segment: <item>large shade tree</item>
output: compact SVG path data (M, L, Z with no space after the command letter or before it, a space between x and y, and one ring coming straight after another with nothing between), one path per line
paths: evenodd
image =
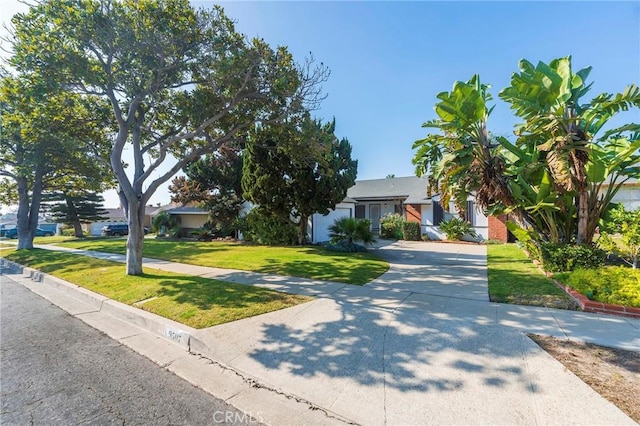
M45 0L31 8L28 13L16 15L11 22L15 26L12 66L24 73L46 78L50 85L105 98L110 102L112 115L117 124L109 159L119 185L119 196L127 214L129 227L126 274L142 274L142 263L144 207L160 185L167 181L188 162L232 142L258 122L276 122L304 107L313 108L320 99L318 83L328 76L326 67L314 65L311 59L299 67L285 47L273 49L260 39L247 40L235 31L233 23L219 7L197 10L186 0L73 0L67 1Z
M49 91L42 81L35 78L27 78L23 75L13 76L5 74L0 83L0 117L2 130L0 137L0 200L7 205L17 203L18 250L32 248L34 235L37 225L43 192L54 190L85 176L105 176L105 169L98 159L108 141L106 135L108 122L101 104L95 98L57 91Z

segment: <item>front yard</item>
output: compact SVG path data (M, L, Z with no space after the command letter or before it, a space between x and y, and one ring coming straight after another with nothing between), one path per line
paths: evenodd
M204 328L261 314L289 307L312 300L310 297L277 292L260 288L193 276L182 275L145 268L145 274L140 276L125 276L123 264L84 256L38 249L17 251L5 248L2 252L2 256L17 263L34 268L110 298L148 311L195 328Z
M490 300L494 302L538 306L544 306L563 309L576 309L576 304L566 293L555 285L552 280L541 273L538 269L516 244L489 244L487 248L488 280Z
M369 253L345 253L327 252L323 248L315 246L283 247L263 246L233 242L210 242L176 241L157 239L144 239L144 257L204 266L249 271L362 285L376 278L386 272L389 266L387 262ZM60 246L111 253L125 254L126 239L99 239L76 240L56 244Z

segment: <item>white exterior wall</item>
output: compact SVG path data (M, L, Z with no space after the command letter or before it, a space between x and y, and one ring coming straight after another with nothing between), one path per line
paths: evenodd
M346 217L355 217L355 205L352 203L339 203L334 210L332 210L326 215L314 214L310 219L309 231L311 235L311 241L314 243L324 242L330 240L329 233L329 228L337 218Z
M611 203L622 203L626 210L634 210L640 208L640 185L623 185L619 190L613 198Z
M444 233L440 231L438 227L433 225L433 204L423 204L421 211L422 218L421 221L422 235L426 235L429 239L436 240L442 240L447 238ZM476 208L474 212L474 224L475 232L483 239L488 239L488 217L484 215L484 213ZM457 216L455 213L455 207L453 203L450 203L449 212L444 211L444 219L447 220ZM470 236L465 236L463 240L474 240L474 238ZM439 201L439 197L434 197L434 201ZM473 201L473 198L469 198L468 201Z

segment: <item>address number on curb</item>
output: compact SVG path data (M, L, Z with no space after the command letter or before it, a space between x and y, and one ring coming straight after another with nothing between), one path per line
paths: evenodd
M165 329L165 336L176 343L185 345L188 344L189 339L190 335L183 331L166 326Z

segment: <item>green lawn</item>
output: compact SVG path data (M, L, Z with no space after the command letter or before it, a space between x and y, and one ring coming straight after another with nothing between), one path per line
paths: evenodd
M578 270L569 272L553 274L555 278L592 300L598 301L604 303L617 304L634 307L640 307L640 270L634 270L628 267L620 266L606 266L596 270Z
M197 265L250 271L356 284L365 284L387 271L388 263L369 253L343 253L327 252L323 248L314 246L290 247L281 247L263 246L231 242L213 242L171 241L159 239L144 239L144 256L147 257ZM125 253L125 239L89 239L60 243L60 246L123 254Z
M38 249L17 251L13 249L6 249L1 252L3 257L21 264L32 267L113 299L137 307L195 328L202 328L253 316L289 307L312 300L310 297L281 293L265 289L198 277L182 275L145 268L145 274L141 276L126 276L124 264L77 255ZM141 304L135 303L155 298Z
M490 299L495 302L539 306L544 306L567 309L576 309L573 300L554 284L552 280L543 275L518 246L514 244L494 244L487 246L488 279Z

